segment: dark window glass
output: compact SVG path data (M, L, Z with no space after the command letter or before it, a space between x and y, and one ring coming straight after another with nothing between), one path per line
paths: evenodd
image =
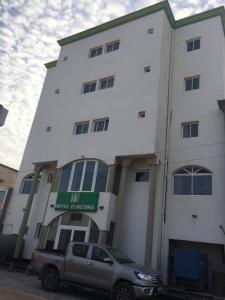
M24 183L22 191L22 194L30 194L32 186L33 180L27 180L29 179L26 180L25 178Z
M67 192L70 178L71 173L72 165L69 165L65 167L62 170L62 171L60 179L59 188L59 192Z
M91 54L90 57L95 57L96 55L96 49L92 49L94 50L91 50Z
M112 52L113 50L113 44L109 44L108 46L107 44L106 52L109 53L107 52Z
M73 191L78 191L80 190L80 186L83 170L84 163L83 161L81 162L76 163L74 172L72 184L71 189Z
M106 242L106 244L112 247L113 243L114 232L115 228L115 224L114 222L110 222L110 229L107 233Z
M97 49L97 55L101 55L102 53L102 48L103 47Z
M97 121L95 125L97 125L95 127L95 131L103 131L104 129L104 125L105 121L103 120L101 121Z
M136 172L136 174L135 181L138 182L148 182L149 180L149 172L147 171L138 171L140 172Z
M198 123L194 123L192 124L191 125L191 137L198 137Z
M194 50L200 49L200 39L196 39L195 41L194 39Z
M93 247L92 252L92 257L91 255L92 260L101 261L99 262L104 262L105 257L106 258L109 258L109 255L102 249L97 247Z
M113 48L114 51L119 49L120 42L115 42Z
M85 84L83 93L88 93L90 89L90 84Z
M86 258L87 256L88 251L89 247L88 245L80 244L75 244L73 247L72 252L74 256L83 257L81 258Z
M176 175L175 177L174 175L174 194L177 195L190 195L192 194L191 187L192 176L180 176Z
M119 193L120 182L121 174L121 167L122 166L118 165L116 167L114 179L113 184L113 194L118 195Z
M94 173L95 163L94 161L87 161L86 166L84 178L82 190L85 191L90 191L92 187L93 177Z
M91 82L90 88L90 92L92 92L96 90L96 82L92 83Z
M100 89L106 89L107 87L107 80L102 80L100 85Z
M83 126L83 133L87 133L88 131L89 123L84 123Z
M190 136L190 124L183 124L183 138L189 138Z
M110 78L109 80L108 78L107 84L107 88L113 87L114 83L114 78Z
M189 52L193 50L193 41L189 41L188 43L187 41L187 52Z
M193 89L199 89L199 77L195 77L194 79L193 77Z
M186 86L185 87L186 91L192 90L192 79L186 79L185 82Z
M82 134L82 130L83 126L82 124L78 124L76 130L76 134Z
M95 192L105 192L106 188L107 179L108 173L108 166L105 164L99 161L97 174L95 188Z
M109 122L109 119L106 119L105 122L104 130L107 131Z
M193 179L193 194L196 195L212 195L212 176L210 175L195 175Z

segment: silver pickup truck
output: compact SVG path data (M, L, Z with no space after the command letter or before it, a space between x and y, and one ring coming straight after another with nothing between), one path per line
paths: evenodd
M35 250L32 255L32 269L39 274L39 278L41 279L42 285L45 290L56 291L60 282L82 286L106 290L110 293L113 299L128 300L133 300L137 298L148 297L162 293L164 289L162 277L158 272L148 269L141 265L138 265L119 250L105 245L98 244L70 242L64 255L56 251L51 252L43 250Z

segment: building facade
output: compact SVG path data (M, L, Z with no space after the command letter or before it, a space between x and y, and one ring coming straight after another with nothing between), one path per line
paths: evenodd
M13 224L13 233L18 233L23 215L27 213L27 226L23 256L30 259L32 249L39 247L64 249L70 240L101 242L122 248L134 261L161 269L168 280L172 282L170 275L173 263L175 248L199 249L209 256L209 286L213 271L224 272L225 208L223 179L225 175L224 137L225 59L225 15L223 6L181 20L175 21L168 2L164 1L128 15L58 41L61 47L58 60L46 64L47 72L38 106L26 147L9 211L4 224Z
M0 232L1 234L3 227L4 223L4 227L5 233L9 233L12 229L12 224L9 224L5 223L5 217L7 213L9 202L11 198L12 191L16 183L16 179L18 171L5 165L1 164L0 165Z

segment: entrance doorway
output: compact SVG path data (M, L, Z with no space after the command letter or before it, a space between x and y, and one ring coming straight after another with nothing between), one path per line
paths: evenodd
M61 251L65 251L67 247L69 242L73 241L80 242L88 242L89 232L89 227L73 226L61 226L63 225L59 226L54 245L54 249L60 250Z

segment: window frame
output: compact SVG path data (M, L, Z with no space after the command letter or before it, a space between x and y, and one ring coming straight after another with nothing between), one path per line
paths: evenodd
M102 161L98 160L90 159L86 159L88 160L79 160L72 163L72 164L69 181L67 189L66 193L67 192L95 192L96 182L97 177L98 173L98 167L100 163L101 163L105 164L108 168L106 183L104 192L106 192L108 183L109 173L109 166ZM83 190L84 176L85 178L87 162L91 162L95 162L94 171L92 181L91 188L89 191ZM82 171L81 178L79 186L79 189L75 190L72 190L72 186L73 182L75 167L76 169L76 164L81 162L85 162L84 163ZM62 168L59 181L59 185L60 185L61 177L63 168Z
M211 171L204 167L192 165L193 166L186 166L177 170L173 173L173 185L172 190L173 196L198 196L202 197L203 196L212 196L213 194L213 184L212 177L213 173ZM194 178L198 177L196 176L210 176L211 178L211 193L209 194L195 194L194 191ZM175 177L191 177L191 193L189 194L176 194L175 191ZM204 173L199 173L198 174L199 170L207 171ZM178 173L182 171L186 171L186 173ZM191 168L191 172L187 170L189 169L187 168ZM195 167L197 170L194 171Z
M111 76L110 76L103 78L99 79L99 84L98 89L101 90L106 90L110 88L113 88L114 86L115 80L115 76L113 75ZM106 81L106 86L105 88L101 88L101 86L103 81ZM108 87L108 84L109 80L113 80L113 85Z
M186 40L186 52L192 52L198 50L202 49L201 48L201 37L197 37L195 38L191 38L193 39ZM194 46L195 48L194 43L196 41L199 40L199 48L198 48L195 49ZM191 41L193 45L192 46L192 50L188 50L188 44L191 43Z
M32 182L34 180L34 173L33 173L26 175L22 180L20 191L20 194L25 195L29 195L30 193L31 192L27 193L23 193L24 186L26 181ZM39 175L37 188L35 192L35 194L37 194L39 187L39 186L41 179L41 175ZM33 178L28 178L32 176ZM31 187L32 189L32 184Z
M109 123L109 117L104 118L98 119L93 120L92 127L92 132L96 132L95 133L108 131ZM103 130L95 130L96 124L99 122L101 122L104 121L104 126ZM107 122L107 127L106 125Z
M193 91L201 89L200 88L200 75L193 75L195 76L191 76L184 78L184 88L185 92ZM194 79L197 79L197 77L199 81L198 82L198 88L194 88ZM191 80L191 89L187 89L187 81L190 80Z
M105 54L111 53L120 49L120 40L118 39L119 40L110 41L112 42L107 42L105 45L105 52L104 50ZM119 47L116 49L114 49L115 44L116 44L119 43ZM107 51L108 47L111 46L112 44L112 50L111 51Z
M148 169L141 169L139 170L135 170L135 176L134 180L135 178L134 182L137 183L149 183L150 181L150 173ZM143 182L142 180L140 181L135 180L137 179L137 173L148 173L148 180L146 181L144 180Z
M89 120L87 121L75 122L73 131L73 135L78 135L87 134L89 131L89 126L90 122ZM77 130L78 126L82 126L82 131L81 133L77 133ZM87 132L83 132L84 125L87 125Z
M86 82L82 84L82 94L88 94L96 91L97 89L97 80L93 80L93 81ZM95 83L95 88L92 92L90 89L91 87L91 83L92 84ZM85 92L85 87L88 85L90 85L89 91L87 92Z
M192 121L188 122L182 122L181 125L181 137L184 139L195 138L199 137L199 121ZM192 125L197 125L198 127L198 135L196 136L192 136L192 131L191 126L194 126ZM184 136L184 126L187 126L188 125L190 126L189 131L189 136L185 137Z
M104 45L100 45L89 49L89 53L88 58L94 58L102 55L104 51ZM101 54L97 54L97 50L100 49L101 47L102 52L101 50ZM91 53L92 55L92 51L96 51L96 55L92 56Z

